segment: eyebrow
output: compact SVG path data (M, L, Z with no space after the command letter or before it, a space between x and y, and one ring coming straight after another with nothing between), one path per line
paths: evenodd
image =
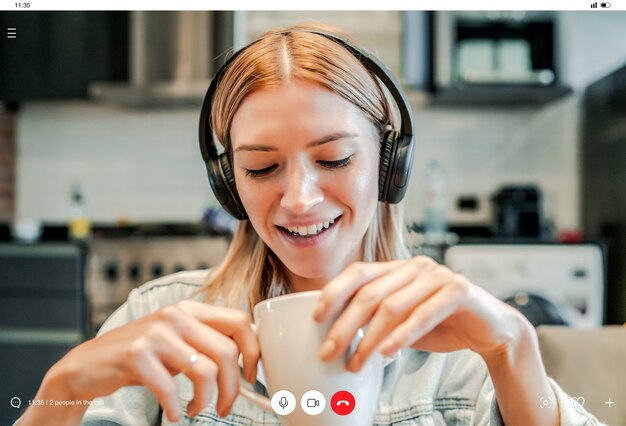
M313 147L325 144L334 141L345 138L349 138L358 136L358 134L344 131L335 132L315 140L306 144L307 147ZM248 145L243 145L234 150L235 152L242 151L262 151L269 152L278 150L278 148L266 145L254 144L250 144Z

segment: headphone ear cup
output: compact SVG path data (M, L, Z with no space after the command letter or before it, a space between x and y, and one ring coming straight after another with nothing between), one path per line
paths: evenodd
M240 220L247 219L247 215L244 209L237 191L234 174L231 165L230 160L226 154L220 154L219 159L223 178L229 197L229 208L232 204L232 210L236 211L235 217Z
M241 220L247 219L247 215L237 192L233 173L229 158L224 154L220 154L217 158L213 159L206 163L209 181L214 192L223 208L235 218Z
M391 174L390 172L393 167L393 163L395 155L395 149L398 133L392 130L388 130L383 135L380 154L379 169L379 195L378 200L382 202L387 202L388 197Z

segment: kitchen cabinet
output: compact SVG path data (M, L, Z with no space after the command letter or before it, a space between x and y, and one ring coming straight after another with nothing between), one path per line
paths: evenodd
M66 243L38 243L34 244L0 243L0 364L2 368L2 385L0 389L0 400L7 402L0 411L0 425L12 424L28 406L27 401L33 398L47 370L69 350L85 339L87 308L84 286L85 247ZM22 402L20 409L8 409L8 403L14 397L20 398Z
M16 38L12 39L4 38L0 41L0 56L2 63L0 70L0 100L6 102L18 102L34 100L71 99L87 98L87 88L92 81L113 81L126 80L128 76L128 12L97 12L73 11L71 12L9 12L0 14L0 27L3 32L8 28L15 28Z

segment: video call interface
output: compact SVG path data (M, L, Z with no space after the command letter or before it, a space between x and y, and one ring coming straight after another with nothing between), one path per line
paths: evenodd
M519 400L542 413L559 413L562 425L626 425L626 11L609 2L588 2L582 10L510 11L493 10L251 11L39 11L28 2L17 2L0 13L0 424L80 424L80 418L61 417L69 412L106 413L111 392L73 398L38 393L47 372L77 346L106 335L98 332L111 316L139 313L144 305L123 305L129 297L157 289L172 276L217 268L224 259L239 222L223 209L211 190L198 145L198 126L203 102L212 78L232 54L271 30L311 22L342 31L381 62L402 88L411 110L416 149L404 205L402 230L409 255L430 258L520 312L531 326L541 358L541 367L559 390ZM493 424L493 388L476 387L466 407L443 406L458 396L451 387L457 370L442 374L440 390L419 403L397 406L394 398L413 398L398 364L421 349L403 348L394 358L378 354L357 374L344 369L350 358L339 358L341 374L317 366L318 361L292 360L307 348L319 352L316 331L297 332L297 340L276 340L264 352L251 385L246 355L237 353L242 386L227 418L221 417L222 399L209 400L205 407L186 406L201 389L183 375L204 359L194 352L185 367L161 371L175 378L182 417L173 421L160 396L146 412L153 424L256 424L263 412L271 425L353 425ZM278 304L267 304L268 319L254 309L255 337L269 339L268 324L310 326L297 316L314 305L304 305L285 315ZM143 424L141 418L119 414L125 401L138 411L132 385L127 395L118 391L110 424ZM293 240L333 232L333 221L284 231ZM266 387L272 377L302 375L301 384L271 391ZM29 423L25 413L38 410L48 415L43 423ZM306 369L325 385L306 388ZM251 401L250 394L262 395L264 403ZM507 380L497 390L506 395ZM397 385L387 384L396 373Z

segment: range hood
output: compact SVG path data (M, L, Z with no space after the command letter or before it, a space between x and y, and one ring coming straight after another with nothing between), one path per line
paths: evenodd
M212 75L218 63L224 61L224 54L233 46L234 34L234 12L166 11L131 11L129 17L129 80L125 82L94 82L89 87L89 95L92 99L121 106L140 108L156 108L195 107L201 105Z

